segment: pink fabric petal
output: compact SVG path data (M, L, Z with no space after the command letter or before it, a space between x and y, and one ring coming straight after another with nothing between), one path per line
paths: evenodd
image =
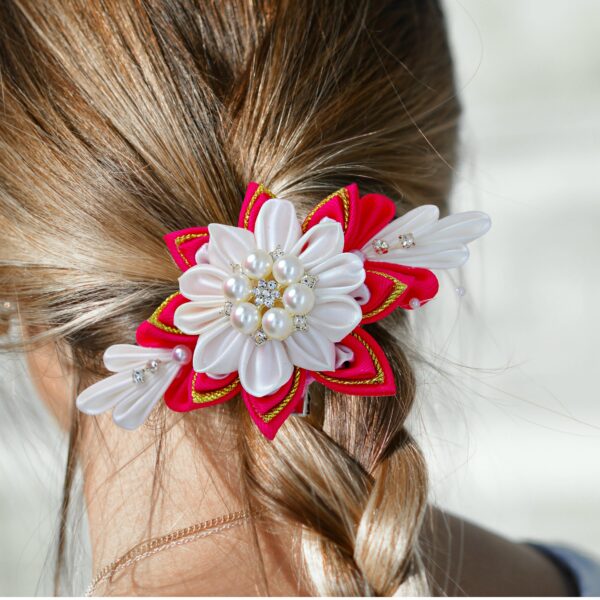
M328 338L332 342L339 342L358 326L362 318L362 312L360 307L356 301L349 296L331 296L319 298L317 305L313 309L307 319L310 327L316 329Z
M172 257L181 270L185 271L196 264L198 251L208 243L209 239L208 229L205 227L195 227L169 233L163 237L163 238Z
M293 365L297 366L310 371L314 370L319 371L323 370L328 371L334 369L335 365L335 345L324 335L316 329L312 328L305 332L300 331L293 334L283 342L286 348L288 356Z
M219 267L229 274L233 265L240 264L250 252L256 248L256 244L254 236L250 231L236 227L219 224L209 224L210 240L208 250L210 264Z
M257 246L270 252L279 246L287 254L302 235L301 228L297 218L295 207L292 203L286 200L276 199L266 201L263 205L257 217L254 231L256 239Z
M241 209L238 222L238 227L254 231L256 219L263 204L274 195L262 185L252 181L248 186Z
M249 338L231 327L229 320L223 319L208 332L200 336L194 352L193 363L194 370L200 373L228 374L237 370L240 355L245 343Z
M256 345L253 339L245 336L245 342L239 360L239 366L238 370L242 387L248 393L257 397L262 397L273 393L288 381L292 373L293 368L282 342L274 340L269 341L260 346Z
M225 301L223 293L223 282L228 277L228 272L216 266L203 264L191 268L184 273L179 279L179 284L181 293L184 297L205 307L211 307L222 306Z

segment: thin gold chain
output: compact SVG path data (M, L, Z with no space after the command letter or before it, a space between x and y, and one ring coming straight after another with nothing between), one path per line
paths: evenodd
M249 509L228 514L220 517L205 521L177 530L165 535L142 543L132 548L128 552L100 570L92 580L85 593L85 597L93 596L96 589L102 582L113 577L117 573L157 553L178 546L183 545L204 537L224 531L243 524L253 514Z

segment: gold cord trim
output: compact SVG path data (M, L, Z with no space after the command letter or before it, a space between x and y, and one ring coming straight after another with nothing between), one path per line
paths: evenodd
M106 580L110 580L112 576L130 566L161 551L191 542L203 537L223 531L242 524L253 515L252 511L246 510L232 513L213 519L201 522L148 541L135 546L125 554L100 570L93 579L84 596L89 597L93 595L98 585Z
M199 392L195 390L196 379L199 374L195 371L192 382L192 400L194 403L203 404L217 400L232 392L239 384L239 378L234 379L233 381L226 386L222 388L208 392Z
M271 199L275 196L266 188L261 184L259 184L248 204L246 211L244 215L244 228L248 230L250 215L251 211L255 203L260 195L264 193L268 195Z
M158 328L164 331L171 333L183 335L185 334L182 331L175 327L169 326L163 323L159 320L159 316L168 304L173 298L179 294L179 292L175 292L163 301L159 307L155 310L148 320L149 323Z
M374 274L381 276L393 282L394 288L386 300L378 307L368 313L363 315L363 319L370 318L380 313L390 306L398 297L404 293L408 286L402 282L401 282L392 276L386 273L378 271L368 271Z
M338 383L346 385L370 385L383 383L385 378L384 373L379 360L371 348L360 336L355 333L350 334L359 341L367 350L374 364L377 374L375 377L363 380L348 380L331 377L323 374L324 373L319 373L320 378L333 383Z
M303 232L306 232L311 221L317 211L328 202L335 197L339 197L342 201L344 216L344 232L347 230L349 222L350 200L348 191L345 187L333 193L317 204L307 216L302 225Z
M185 255L182 252L179 247L182 243L191 239L195 239L203 237L209 237L209 233L197 233L193 234L186 234L175 238L175 244L178 252L180 256L187 266L190 267L192 266Z

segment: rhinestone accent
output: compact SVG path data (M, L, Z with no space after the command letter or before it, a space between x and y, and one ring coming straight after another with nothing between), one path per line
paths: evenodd
M146 366L146 370L151 373L156 373L158 370L160 366L160 361L156 359L153 359L148 362Z
M311 289L315 287L318 281L318 277L313 275L306 274L301 278L300 283L304 285L305 285Z
M145 379L145 369L141 368L137 368L132 370L132 379L135 384L140 384L144 383Z
M220 315L221 314L228 317L230 316L233 308L233 303L229 301L226 301L220 311Z
M309 327L306 315L297 315L293 317L293 323L295 331L305 332L309 330Z
M276 300L280 298L281 294L276 281L272 280L267 281L262 279L257 282L257 287L252 290L254 297L254 304L257 306L264 306L271 309L275 304Z
M273 260L274 261L278 259L284 255L284 252L278 244L274 250L269 253Z
M412 233L408 233L406 234L400 235L399 234L398 239L403 249L407 249L412 247L415 246L415 242L414 237Z
M258 329L254 335L254 339L256 346L261 346L268 341L268 337L262 329Z
M389 253L389 245L387 241L382 239L375 239L372 243L372 247L377 254L382 255Z

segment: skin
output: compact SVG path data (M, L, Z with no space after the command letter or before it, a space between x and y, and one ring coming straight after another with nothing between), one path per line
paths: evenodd
M240 510L237 469L229 441L220 436L203 452L206 460L198 461L198 451L186 433L183 418L169 416L173 421L166 439L168 468L164 470L161 499L157 504L152 498L152 484L155 468L154 433L150 427L142 427L134 433L124 431L113 425L109 416L98 417L94 426L84 434L81 455L95 571L122 555L138 542L202 521ZM258 526L256 531L248 523L154 555L119 573L111 583L99 586L95 593L106 595L192 595L201 590L202 595L306 595L298 576L298 546L290 531L283 528L276 530ZM430 506L427 511L421 542L434 594L456 596L567 596L575 593L571 583L553 562L529 546L513 542ZM28 353L28 365L40 396L65 430L70 425L72 381L54 346L46 345Z

